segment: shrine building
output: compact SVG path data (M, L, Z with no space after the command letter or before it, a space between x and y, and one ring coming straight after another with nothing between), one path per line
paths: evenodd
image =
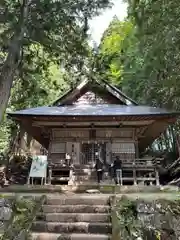
M93 82L85 80L76 87L70 90L65 94L54 102L52 106L46 106L27 109L9 113L10 117L15 121L29 134L45 148L47 149L48 155L48 184L52 184L59 181L59 184L66 182L68 184L77 184L96 183L97 179L95 166L96 160L96 153L98 152L105 166L104 181L106 181L110 178L108 168L117 155L122 162L122 184L137 184L142 181L152 182L159 185L158 164L158 160L151 157L147 158L143 158L143 153L153 142L156 139L166 130L169 125L175 123L180 113L159 108L139 105L132 99L127 96L120 90L114 86L104 81L97 81Z

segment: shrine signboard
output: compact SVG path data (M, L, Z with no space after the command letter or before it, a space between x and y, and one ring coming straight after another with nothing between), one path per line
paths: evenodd
M33 156L33 158L30 171L29 177L32 178L46 178L47 172L47 156L43 155L38 155L40 156Z

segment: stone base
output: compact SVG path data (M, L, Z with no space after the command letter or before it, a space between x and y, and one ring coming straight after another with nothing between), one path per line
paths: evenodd
M32 235L32 239L35 240L67 240L71 239L72 240L110 240L111 238L112 237L104 234L82 234L62 234L46 233L33 233Z
M69 192L80 193L84 193L88 190L92 189L96 189L100 190L101 193L107 193L112 194L117 193L115 194L136 193L148 193L169 192L177 192L177 189L172 188L168 187L168 190L161 190L161 187L155 186L141 186L137 185L127 186L118 186L114 184L107 184L103 183L99 184L96 182L87 182L85 183L81 182L83 183L78 183L70 185L32 185L11 185L7 187L3 188L0 189L1 194L2 193L38 193L40 194L45 193L58 193Z

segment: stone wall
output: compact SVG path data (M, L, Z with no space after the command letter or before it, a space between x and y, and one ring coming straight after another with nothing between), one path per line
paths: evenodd
M157 236L159 233L160 239L165 240L179 240L180 238L180 201L173 201L159 200L151 202L146 202L139 200L137 203L138 220L141 222L144 229L155 231Z
M0 198L0 233L2 234L1 239L4 240L22 240L29 239L30 235L30 230L29 230L33 220L36 215L37 210L42 206L42 196L41 198L37 200L32 197L26 197L14 196L10 197L2 196Z
M117 239L117 234L119 239L133 240L137 239L138 240L180 240L180 201L174 200L175 201L161 200L151 201L151 202L139 199L134 201L129 200L125 198L121 198L123 199L117 201L114 207L114 211L116 214L111 216L116 217L113 222L114 226L113 225L114 232L114 236L113 240Z
M2 233L4 229L4 228L8 223L9 222L12 215L12 199L9 199L1 197L0 200L0 233Z

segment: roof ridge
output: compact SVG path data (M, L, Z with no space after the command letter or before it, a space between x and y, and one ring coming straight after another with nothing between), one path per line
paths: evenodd
M121 90L112 84L107 82L106 80L101 80L103 81L112 88L116 91L120 93L119 94L123 95L123 96L136 105L139 105L137 102L128 96Z
M99 85L103 87L105 87L106 90L116 98L117 98L123 102L127 105L128 105L126 101L127 100L133 104L136 105L138 105L138 103L131 98L129 97L118 88L112 84L108 82L105 80L89 79L85 79L79 83L75 84L77 85L73 87L68 90L61 96L55 101L53 102L52 103L50 106L53 106L61 102L64 98L68 97L69 94L73 93L73 91L78 90L76 89L80 90L82 89L90 83L94 82ZM107 86L110 87L112 90L112 93L107 87ZM113 91L114 91L119 95L121 96L119 97L118 97ZM126 99L121 99L119 98L121 97L125 98ZM106 86L102 86L102 84L105 84Z

